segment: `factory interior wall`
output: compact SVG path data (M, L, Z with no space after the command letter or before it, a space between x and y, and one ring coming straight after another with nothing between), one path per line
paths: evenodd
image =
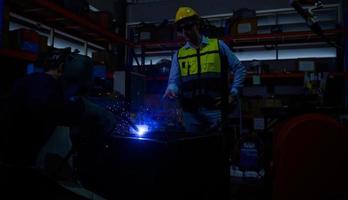
M235 9L246 8L258 10L266 10L273 9L286 8L290 7L287 0L262 0L264 1L256 0L239 1L237 0L224 0L204 1L204 3L200 0L173 0L169 1L167 0L157 2L137 4L131 5L128 6L128 17L127 15L128 22L153 21L161 21L165 19L170 20L174 18L177 8L184 5L193 7L202 16L228 13L232 13ZM339 0L323 0L322 2L325 4L339 3Z
M256 0L239 1L237 0L224 0L204 1L204 3L200 0L161 0L156 2L129 4L127 10L127 22L153 22L159 22L165 19L169 20L173 19L176 11L179 6L190 6L194 8L201 15L214 15L218 14L231 13L235 10L241 8L246 8L258 10L264 10L284 8L289 8L290 6L287 0L262 0L264 1ZM94 6L100 10L106 10L114 13L115 15L114 3L121 0L89 0L89 3ZM328 4L339 3L341 0L322 0L323 4Z

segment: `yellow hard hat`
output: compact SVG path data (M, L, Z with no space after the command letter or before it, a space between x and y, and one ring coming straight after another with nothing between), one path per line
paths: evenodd
M199 17L198 13L196 11L189 7L180 7L177 11L176 13L175 22L176 23L181 20L187 18L195 16Z

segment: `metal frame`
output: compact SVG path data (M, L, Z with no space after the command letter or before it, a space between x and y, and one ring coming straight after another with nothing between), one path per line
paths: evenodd
M316 43L320 42L320 37L313 33L309 31L300 31L298 32L287 32L276 34L262 34L239 36L238 37L226 36L222 39L226 42L233 43L233 48L241 48L245 49L263 45L269 43L275 44L276 49L281 46L284 46L288 43L296 43L307 44ZM160 41L158 42L148 41L146 42L140 42L134 46L141 49L141 51L161 51L162 48L165 52L169 49L178 48L183 41ZM275 25L279 24L278 17L279 14L292 14L297 12L292 8L285 8L281 9L264 10L256 11L257 16L266 16L273 15L276 17L276 21ZM212 21L217 20L225 20L233 15L233 13L224 13L226 14L210 15L202 16L202 18L206 18ZM347 30L329 30L324 33L331 37L335 38L337 34L347 33ZM341 4L327 4L329 5L324 5L322 9L337 9L337 15L339 15L339 11L341 8ZM128 22L126 26L127 39L129 36L130 28L135 26L141 22ZM141 53L141 59L144 56L146 56L146 53ZM341 16L337 16L337 21L340 21ZM136 57L135 54L131 55L129 54L127 55ZM133 62L132 59L127 59L131 62ZM168 21L174 21L172 19ZM149 21L144 23L150 23Z
M128 41L125 39L100 27L79 16L75 15L61 7L55 5L55 4L45 0L33 0L36 4L43 7L44 8L50 9L52 11L57 13L63 17L67 18L67 19L75 22L80 26L87 28L96 33L100 34L106 38L111 40L113 42L118 43L122 43L127 45L132 46L132 42Z
M286 13L291 12L289 13L293 13L296 11L292 8L283 8L279 9L275 9L261 10L256 11L256 13L258 16L267 15L278 13ZM217 19L221 20L221 18L225 19L230 17L233 16L233 12L231 13L227 13L211 15L204 15L200 17L214 20L214 18L219 18ZM323 8L333 8L338 7L339 9L341 5L339 4L326 4L328 5L324 5ZM126 24L127 29L130 26L138 25L139 24L143 22L128 22ZM146 21L142 23L160 23L157 21ZM167 21L171 22L174 22L174 19L170 19Z
M19 15L12 12L10 12L10 17L12 17L24 22L26 22L33 25L39 25L40 27L45 29L49 31L50 32L49 37L50 45L53 46L54 42L55 35L58 34L82 43L86 43L87 41L80 38L76 37L72 35L58 30L52 27L47 26L38 22L27 18ZM92 43L93 42L88 42L88 46L95 47L93 48L104 50L105 48L96 44Z

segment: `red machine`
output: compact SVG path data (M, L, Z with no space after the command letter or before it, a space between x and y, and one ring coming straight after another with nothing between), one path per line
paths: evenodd
M348 191L346 188L346 183L348 179L348 132L345 127L332 118L321 114L307 114L289 120L279 126L275 136L274 145L274 163L275 175L273 196L275 200L300 199L347 199L348 195Z

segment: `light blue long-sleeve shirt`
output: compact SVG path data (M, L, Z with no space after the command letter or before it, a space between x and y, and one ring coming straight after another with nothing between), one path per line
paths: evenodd
M233 95L237 95L240 90L243 86L246 75L246 68L233 53L230 49L223 41L219 40L220 55L222 56L226 56L227 58L230 71L231 72L233 73L234 77L233 81L230 87L230 93ZM174 53L172 60L170 73L169 77L167 90L171 90L177 94L179 90L180 86L180 72L178 60L177 56L178 52L178 51ZM204 36L202 38L201 44L203 45L207 45L208 43L208 37ZM187 41L183 48L193 48L191 44Z

